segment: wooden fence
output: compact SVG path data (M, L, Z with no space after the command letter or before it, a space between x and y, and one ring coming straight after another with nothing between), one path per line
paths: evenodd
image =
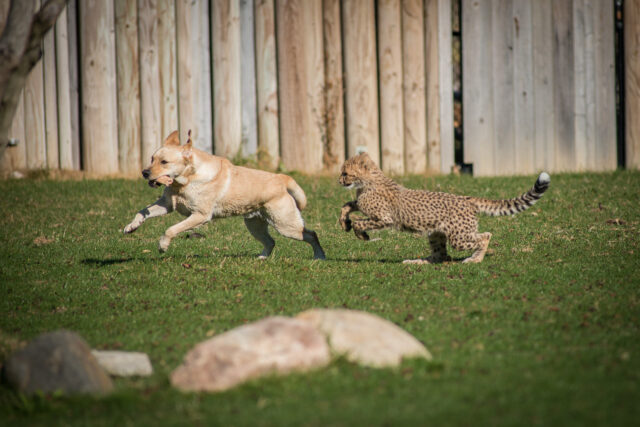
M0 171L44 169L79 169L93 175L136 175L171 131L179 128L182 140L191 128L197 148L230 158L253 157L265 168L334 173L346 157L364 149L390 173L449 173L454 162L452 47L452 0L71 0L56 25L43 41L43 58L30 75L9 135L20 143L8 149L0 165ZM464 156L479 175L531 173L538 170L603 170L615 168L615 94L613 64L613 2L608 0L463 0ZM638 57L636 43L626 71L636 83L631 101L638 105ZM638 126L627 127L627 153L640 153ZM638 23L638 0L624 0L632 6L629 21ZM7 2L0 2L0 28L7 13ZM638 154L626 157L631 167L639 167ZM638 32L629 36L631 46Z

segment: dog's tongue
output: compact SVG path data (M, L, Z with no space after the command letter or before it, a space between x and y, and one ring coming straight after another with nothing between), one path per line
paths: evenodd
M173 179L166 175L158 178L156 181L157 182L166 186L168 186L172 184L173 183Z

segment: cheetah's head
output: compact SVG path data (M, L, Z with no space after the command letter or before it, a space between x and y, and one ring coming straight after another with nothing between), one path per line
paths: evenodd
M347 189L357 189L365 187L368 184L375 180L375 176L379 169L371 159L367 153L362 153L352 157L345 161L341 169L341 174L339 178L339 183Z

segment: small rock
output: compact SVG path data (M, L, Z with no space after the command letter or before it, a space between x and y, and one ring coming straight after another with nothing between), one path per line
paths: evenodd
M10 174L10 178L15 179L21 179L25 178L25 176L22 172L18 171L14 171Z
M373 367L388 367L400 365L403 358L410 358L419 357L431 360L432 356L422 343L401 328L392 323L377 316L364 312L345 309L313 309L298 314L296 318L308 323L323 332L327 337L331 350L335 353L342 354L350 361Z
M153 372L151 363L147 354L139 352L111 351L106 351L92 350L92 353L101 367L110 375L115 376L127 377L132 376L150 376Z
M220 391L225 390L250 379L269 374L283 374L295 371L304 371L328 365L330 359L330 353L325 337L309 323L290 318L277 316L263 319L257 322L239 327L216 336L198 344L185 356L183 364L173 371L170 378L173 386L186 391Z
M57 391L61 391L67 394L85 393L100 394L111 391L113 387L111 380L99 365L85 341L77 333L62 330L41 335L30 342L27 346L11 355L4 365L4 376L7 382L18 391L28 394L38 392L49 393Z

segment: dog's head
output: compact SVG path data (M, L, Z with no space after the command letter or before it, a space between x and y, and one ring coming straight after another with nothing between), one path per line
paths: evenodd
M192 150L191 131L189 131L189 139L184 145L180 145L179 135L178 131L173 131L165 140L163 146L158 149L152 156L150 165L142 171L143 177L148 180L149 186L155 188L162 184L168 186L172 184L176 178L185 172L185 169L191 164L193 156Z

